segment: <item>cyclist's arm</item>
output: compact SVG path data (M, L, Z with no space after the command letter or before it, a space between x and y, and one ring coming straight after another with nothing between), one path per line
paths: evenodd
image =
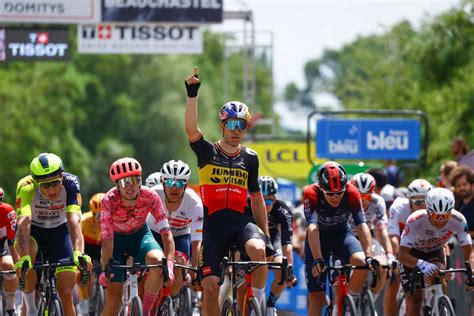
M412 248L403 246L400 246L399 259L401 264L411 268L415 268L419 259L410 254L410 252Z
M287 245L283 245L282 248L283 256L286 256L289 264L293 264L293 248L292 244L285 244Z
M109 259L112 258L114 245L114 239L105 239L103 238L101 242L102 245L101 250L101 258L102 270L105 271L106 267L107 264Z
M191 266L196 267L198 263L198 257L200 252L202 236L203 222L203 207L202 202L198 195L192 191L190 191L191 196L193 196L195 203L193 210L191 229L191 250L192 248Z
M199 254L200 252L201 245L201 241L199 240L195 240L191 242L192 255L191 260L191 264L193 267L197 267Z
M322 258L321 247L320 242L319 229L318 225L314 223L310 223L308 227L307 233L308 235L308 240L311 251L313 258L313 259Z
M16 248L19 255L21 257L29 255L29 239L31 228L32 217L31 201L34 199L35 189L33 181L30 177L25 177L19 181L17 186L16 203L17 221L16 244Z
M372 256L372 240L371 236L370 231L367 224L365 222L356 226L356 227L361 244L364 252L366 256Z
M379 227L381 228L376 228L375 232L376 238L380 243L384 249L387 254L390 253L394 254L393 253L393 250L391 242L388 235L387 229L383 227Z
M25 256L30 255L29 250L29 238L31 227L31 217L29 216L20 216L18 220L17 228L16 241L16 248L19 255L21 257Z
M262 230L266 236L269 236L268 223L268 221L266 209L263 197L261 193L262 192L259 192L255 194L250 194L251 206L257 224Z
M202 133L198 126L197 102L197 96L192 98L188 97L186 102L185 121L185 128L188 139L191 143L197 140L201 137ZM200 80L192 75L185 80L190 84L196 84ZM197 69L196 67L193 74L197 75Z
M160 230L160 234L163 241L164 254L168 260L174 260L175 250L175 246L173 236L169 228L169 227Z
M84 240L82 232L81 223L81 215L80 213L72 212L67 212L66 214L68 227L70 234L72 245L74 250L80 251L82 254L84 251Z

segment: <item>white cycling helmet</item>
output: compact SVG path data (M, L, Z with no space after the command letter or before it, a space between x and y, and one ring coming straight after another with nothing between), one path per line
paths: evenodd
M187 164L180 160L169 160L171 161L165 163L162 167L160 171L162 180L170 179L177 180L183 180L187 182L188 182L191 174L191 170Z
M415 196L426 196L427 193L433 188L432 186L427 180L423 179L416 179L409 184L408 189L408 197L411 198Z
M358 173L352 177L351 183L357 187L358 191L362 194L369 194L373 192L375 188L376 183L375 178L371 175L367 173Z
M278 185L274 178L269 176L260 176L258 179L260 189L263 195L273 195L277 193L278 189Z
M161 178L161 173L159 172L155 172L151 174L146 178L145 185L150 188L159 184L160 184Z
M426 196L425 200L426 208L428 213L437 214L449 214L454 207L455 201L454 194L449 189L441 188L435 188L430 190Z

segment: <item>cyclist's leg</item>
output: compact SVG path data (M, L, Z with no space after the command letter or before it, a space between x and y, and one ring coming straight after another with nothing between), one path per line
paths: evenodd
M398 273L397 273L393 282L392 283L388 282L386 287L385 289L383 305L384 311L384 315L389 316L396 316L398 313L398 305L397 296L400 285L400 281Z
M120 282L111 282L105 291L105 305L103 311L103 316L114 316L118 315L119 309L121 304L122 288L122 283Z
M266 307L271 309L275 307L276 302L286 287L286 283L279 285L280 280L281 276L281 270L274 270L274 280L272 281L270 293L267 302ZM273 245L275 252L272 262L281 263L283 255L281 241L281 235L277 234L273 239Z
M322 315L322 309L326 302L325 295L325 286L326 276L327 272L322 273L319 278L315 278L312 274L313 257L308 243L308 239L306 237L305 246L305 258L304 256L306 280L308 291L308 315L315 315L319 316ZM323 256L325 255L323 252Z
M94 284L96 275L93 273L91 273L89 278L87 284L82 284L80 278L78 278L78 284L81 302L79 303L81 308L86 312L89 304L90 294L91 293L93 284ZM100 262L100 254L101 250L100 245L96 245L85 242L84 247L84 252L90 256L93 263L93 270L91 271L96 271L96 264Z
M61 300L65 314L68 315L75 315L75 308L73 300L73 290L76 283L77 269L74 265L69 267L65 267L65 270L56 272L57 284L57 291Z
M241 252L246 254L252 261L266 261L265 250L265 238L263 233L256 224L249 222L243 225L238 237L238 246ZM256 269L253 273L253 288L254 294L260 304L263 304L263 300L265 299L265 287L268 273L268 269L265 265ZM242 249L242 245L244 245L244 249Z
M14 310L15 308L16 297L16 293L18 286L18 280L15 274L5 274L3 281L3 292L6 303L5 310ZM14 266L13 259L9 252L7 246L8 248L7 242L5 242L5 248L0 252L1 258L1 268L3 271L8 270L14 270Z
M344 238L343 247L339 247L339 249L334 249L336 254L344 263L348 262L353 265L365 265L365 256L361 245L359 240L351 233L347 233ZM351 276L349 284L349 291L351 295L355 296L355 300L362 291L363 287L366 280L368 271L366 270L354 270Z
M409 279L413 269L406 266L399 264L400 277L400 281L402 286L405 293L406 308L408 316L419 316L421 311L422 303L422 291L419 285L420 284L416 284L413 294L410 293L410 289L411 285Z

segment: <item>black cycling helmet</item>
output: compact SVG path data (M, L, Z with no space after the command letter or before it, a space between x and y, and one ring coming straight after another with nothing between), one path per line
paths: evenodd
M260 176L258 179L260 189L263 195L274 195L277 193L278 189L278 185L274 178L269 176Z
M319 186L324 190L330 192L336 192L344 190L346 188L347 180L347 174L343 166L336 162L332 161L328 161L319 167L317 174Z
M374 167L369 169L366 172L369 174L373 176L376 182L376 187L383 188L388 182L388 176L386 170L382 168Z

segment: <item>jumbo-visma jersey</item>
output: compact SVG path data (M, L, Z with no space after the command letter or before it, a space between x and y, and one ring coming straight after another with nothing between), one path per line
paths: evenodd
M211 143L202 137L198 140L190 144L198 159L200 193L204 208L204 217L209 216L216 212L223 210L229 210L238 212L243 214L246 206L248 193L253 194L260 194L258 182L258 157L256 153L250 149L244 146L237 152L231 155L223 151L217 143Z

